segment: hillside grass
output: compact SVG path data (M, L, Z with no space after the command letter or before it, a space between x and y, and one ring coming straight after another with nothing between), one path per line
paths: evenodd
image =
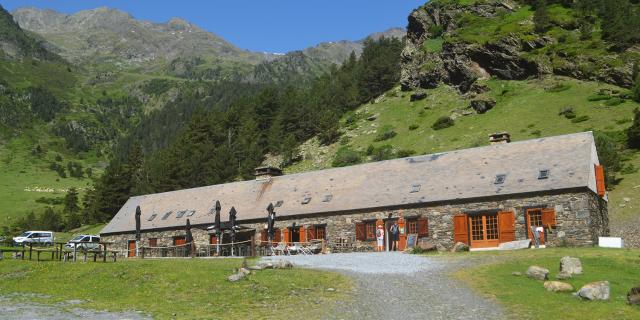
M397 87L372 103L362 106L342 119L340 128L344 132L342 140L329 146L306 145L302 147L304 160L286 168L284 172L291 173L331 167L336 150L343 145L360 152L364 161L373 161L364 154L369 146L377 148L389 144L396 150L413 150L415 155L435 153L488 145L488 134L507 130L515 141L586 131L620 132L630 126L633 108L640 107L638 103L628 100L614 106L607 105L607 100L589 101L588 97L597 94L603 89L626 92L625 89L606 84L554 76L546 78L521 81L510 81L493 79L483 82L492 90L481 95L496 99L496 105L484 114L475 114L469 106L470 98L462 96L453 88L442 85L435 89L427 90L427 99L409 102L410 92L401 92ZM638 196L640 181L640 173L636 171L618 175L620 182L610 193L610 206L612 216L626 217L639 214L640 200ZM452 127L436 130L431 127L442 116L450 116L455 119ZM640 152L631 152L626 163L640 169ZM580 123L558 114L565 107L572 107ZM380 131L390 129L396 132L395 136L383 141L375 141ZM624 207L619 206L625 197L630 198ZM371 116L377 117L372 122L366 119ZM471 111L471 116L462 114Z
M0 263L0 295L4 296L10 293L21 293L31 301L50 304L79 299L83 303L73 306L98 310L121 311L136 310L150 315L157 319L268 319L285 318L293 314L304 319L318 319L330 312L333 301L348 299L347 295L351 289L351 282L344 276L333 273L300 269L282 270L265 270L249 275L247 279L232 283L225 278L242 265L242 259L216 259L125 260L114 263L81 263L37 262L6 260ZM38 294L35 298L27 294ZM326 291L332 287L336 291Z
M456 272L454 276L471 286L477 293L498 301L507 311L510 319L640 319L640 307L627 305L626 295L630 288L640 285L640 251L623 249L587 248L554 248L553 249L487 252L476 252L471 254L484 258L495 259L495 263L469 268ZM559 270L559 260L564 256L580 257L583 267L584 273L565 281L573 286L576 291L586 283L604 280L610 281L611 292L610 301L583 301L575 297L570 293L560 293L548 292L543 286L543 282L530 279L525 276L513 276L511 272L518 271L524 274L530 265L537 265L550 269L550 280L554 280Z

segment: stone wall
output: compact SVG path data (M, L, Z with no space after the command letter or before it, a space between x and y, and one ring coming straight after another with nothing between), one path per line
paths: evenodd
M449 204L413 208L347 213L298 218L277 217L276 228L285 228L295 223L299 226L322 224L326 225L326 239L329 247L335 250L339 249L336 245L341 239L345 239L353 245L353 250L365 251L373 249L373 243L356 241L355 223L365 220L385 219L390 215L395 218L401 215L406 217L419 216L427 217L429 234L425 240L441 247L450 248L454 245L453 238L453 216L460 213L484 211L514 211L516 218L516 240L527 239L525 213L527 208L555 208L557 226L551 230L545 230L546 246L588 246L597 244L597 237L609 234L608 220L606 202L590 191L507 198L496 200ZM158 232L142 232L143 245L148 245L148 238L158 238L158 246L173 245L173 236L184 236L184 229ZM115 247L125 249L128 241L134 238L133 234L103 236L103 241L115 242ZM209 232L193 227L192 232L197 245L205 245L209 243ZM264 231L265 221L256 223L239 224L257 230L255 240L257 245L260 238L259 233Z

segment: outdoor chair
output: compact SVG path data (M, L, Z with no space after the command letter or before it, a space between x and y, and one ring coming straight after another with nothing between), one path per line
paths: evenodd
M282 243L277 243L279 244L275 247L271 247L272 255L289 255L289 250L288 252L286 243L280 242Z

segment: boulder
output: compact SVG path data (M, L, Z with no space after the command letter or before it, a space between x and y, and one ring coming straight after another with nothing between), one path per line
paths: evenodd
M548 280L549 270L545 268L538 266L533 265L529 267L526 273L526 275L530 278L537 280Z
M496 101L490 98L477 98L473 100L472 100L470 104L470 107L474 109L478 114L482 114L486 112L494 107L496 103Z
M410 101L416 101L425 99L427 96L427 92L424 90L419 90L410 95Z
M573 291L573 289L572 285L564 282L556 281L545 281L544 284L544 288L548 290L546 291L561 292L566 292Z
M564 280L572 278L572 277L571 273L565 271L561 271L556 275L556 279L560 280Z
M635 287L630 289L629 293L627 295L627 302L632 305L640 305L640 285L639 287Z
M591 300L608 300L610 296L610 286L608 281L599 281L595 282L589 283L585 285L577 292L577 296L578 296L584 299Z
M583 271L582 268L581 262L579 258L569 257L570 256L566 256L560 259L560 271L562 272L566 272L570 274L582 274Z
M273 264L273 268L276 269L289 269L293 268L293 264L290 261L286 260L278 260Z
M469 251L469 246L461 242L457 242L453 247L451 250L451 252L458 252Z

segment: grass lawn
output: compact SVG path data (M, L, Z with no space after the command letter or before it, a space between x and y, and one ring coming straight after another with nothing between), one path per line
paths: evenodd
M494 299L504 306L512 319L640 319L640 306L630 306L626 304L626 295L631 287L640 286L640 250L589 248L554 248L539 250L526 250L506 252L490 252L472 253L480 256L484 255L495 258L494 263L456 272L454 276L464 281L481 294ZM550 269L550 280L554 280L559 270L559 259L567 255L581 258L584 273L566 281L572 285L576 291L584 284L595 281L606 280L610 282L611 290L611 301L582 301L569 293L560 293L548 292L543 286L543 282L530 279L525 276L514 276L510 274L514 271L525 273L529 265L537 265Z
M0 261L0 296L12 293L34 293L51 296L48 298L36 298L36 302L54 303L66 300L79 299L84 301L79 307L101 310L119 311L134 310L147 313L158 319L174 318L189 319L265 319L282 318L292 315L305 319L316 319L331 311L332 302L338 299L345 299L347 292L351 290L351 283L346 277L333 273L301 269L281 270L265 270L249 275L247 279L234 283L228 282L225 278L241 265L242 259L193 259L139 260L119 261L115 263L84 263L36 262L8 260ZM336 291L326 291L333 287Z

